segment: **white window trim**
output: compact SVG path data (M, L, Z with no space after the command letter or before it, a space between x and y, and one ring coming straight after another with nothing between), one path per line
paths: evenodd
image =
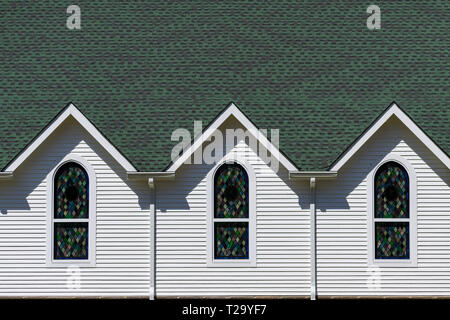
M55 166L55 167L47 176L47 246L46 265L52 267L70 266L91 267L96 266L96 175L90 164L84 158L77 154L69 154ZM67 222L89 222L88 241L88 260L82 260L75 259L71 260L54 260L54 213L54 180L57 170L63 165L69 162L75 162L82 166L87 172L89 180L89 219L67 219Z
M401 267L413 267L417 266L417 179L414 168L412 166L406 159L398 155L399 154L390 153L369 173L367 182L368 188L367 187L368 221L367 227L368 241L368 264L372 266ZM374 181L377 170L384 164L391 161L396 162L403 166L407 172L409 177L409 195L410 197L409 220L405 219L384 219L383 221L391 220L393 222L400 221L409 222L409 231L410 259L375 259L375 221L378 220L374 218Z
M234 154L226 156L210 170L207 176L207 210L206 214L207 220L207 267L256 267L256 181L256 177L253 169L244 159ZM249 204L250 208L248 221L249 225L249 259L214 259L214 221L219 219L214 219L214 177L217 170L220 166L227 163L236 163L240 165L246 170L249 181ZM229 222L240 222L248 219L223 219Z

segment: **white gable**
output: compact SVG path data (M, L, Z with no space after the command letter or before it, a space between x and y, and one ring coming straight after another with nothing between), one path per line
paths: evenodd
M270 151L275 158L289 171L297 171L295 165L282 154L277 147L270 142L265 135L261 134L259 130L243 113L235 104L231 103L207 129L203 133L203 134L196 138L194 143L166 170L170 172L176 171L183 163L190 158L193 154L203 143L209 139L214 132L216 130L228 119L233 116L241 123L243 127L249 131L266 149Z
M332 171L339 171L356 152L379 130L381 126L394 116L398 118L418 139L422 141L427 148L450 169L450 158L426 135L421 128L419 128L409 116L394 103L393 103L369 129L360 137L357 140L339 159L330 169Z
M127 171L136 171L135 167L120 153L86 117L72 104L70 104L38 137L20 153L18 157L5 168L4 172L13 172L59 127L68 117L72 117L85 129L92 135L99 144L103 146L120 165Z

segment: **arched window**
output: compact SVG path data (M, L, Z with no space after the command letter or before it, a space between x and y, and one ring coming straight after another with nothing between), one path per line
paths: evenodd
M214 215L213 219L214 231L214 259L249 259L249 212L250 208L249 189L249 180L246 170L240 165L236 163L225 163L218 168L214 176Z
M375 259L410 259L410 185L408 173L403 166L393 160L385 163L376 171L374 179L374 209Z
M59 168L54 176L53 191L54 202L53 209L53 235L54 247L53 257L55 260L66 259L88 259L89 209L89 178L87 172L80 164L73 162L67 162Z

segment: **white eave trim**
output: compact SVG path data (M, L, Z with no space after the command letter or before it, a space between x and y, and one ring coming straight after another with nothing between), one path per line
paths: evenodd
M289 174L289 178L292 179L309 179L313 178L328 179L333 179L337 178L337 171L290 171Z
M279 151L278 147L274 146L265 135L259 133L259 129L254 125L234 103L231 103L220 115L217 119L213 121L205 131L201 135L197 137L192 145L169 167L167 171L176 171L185 161L189 159L196 150L202 145L204 141L207 141L210 137L230 116L234 116L253 136L257 138L260 143L275 156L280 163L289 171L296 171L297 169L293 163L289 160Z
M70 104L38 137L19 154L20 155L3 170L6 172L14 172L37 148L71 115L83 128L87 130L102 147L106 149L113 158L127 171L136 171L135 167L114 147L92 123L77 109L75 105Z
M447 168L450 169L450 158L424 133L422 129L419 128L409 116L394 103L393 103L369 129L349 148L331 168L330 171L339 171L345 164L378 130L385 123L393 116L397 117L435 156L444 163Z
M11 172L0 172L0 179L11 179L13 177L13 173Z
M170 171L156 172L136 172L130 171L132 172L127 172L127 176L129 180L135 180L164 179L173 179L175 176L175 172Z

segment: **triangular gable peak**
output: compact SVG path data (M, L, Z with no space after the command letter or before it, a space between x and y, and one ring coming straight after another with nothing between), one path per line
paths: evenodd
M387 122L392 117L396 117L419 139L435 156L442 161L447 168L450 169L450 159L439 147L434 141L430 139L420 127L400 108L394 103L366 130L366 132L357 139L338 159L330 168L331 171L339 171L356 152L379 130L381 126Z
M206 141L208 141L212 134L228 119L233 116L241 123L244 128L250 132L258 141L263 146L289 171L297 171L296 166L279 151L279 150L265 135L261 134L259 130L239 108L233 103L231 103L204 131L201 135L197 137L189 148L178 158L170 166L166 171L174 172L193 155L196 150Z
M39 134L29 145L22 150L19 154L4 170L4 172L13 172L48 138L67 118L72 117L113 157L126 171L136 171L136 169L119 151L115 146L111 144L99 130L90 122L88 118L81 113L74 104L69 104L47 127L44 131Z

